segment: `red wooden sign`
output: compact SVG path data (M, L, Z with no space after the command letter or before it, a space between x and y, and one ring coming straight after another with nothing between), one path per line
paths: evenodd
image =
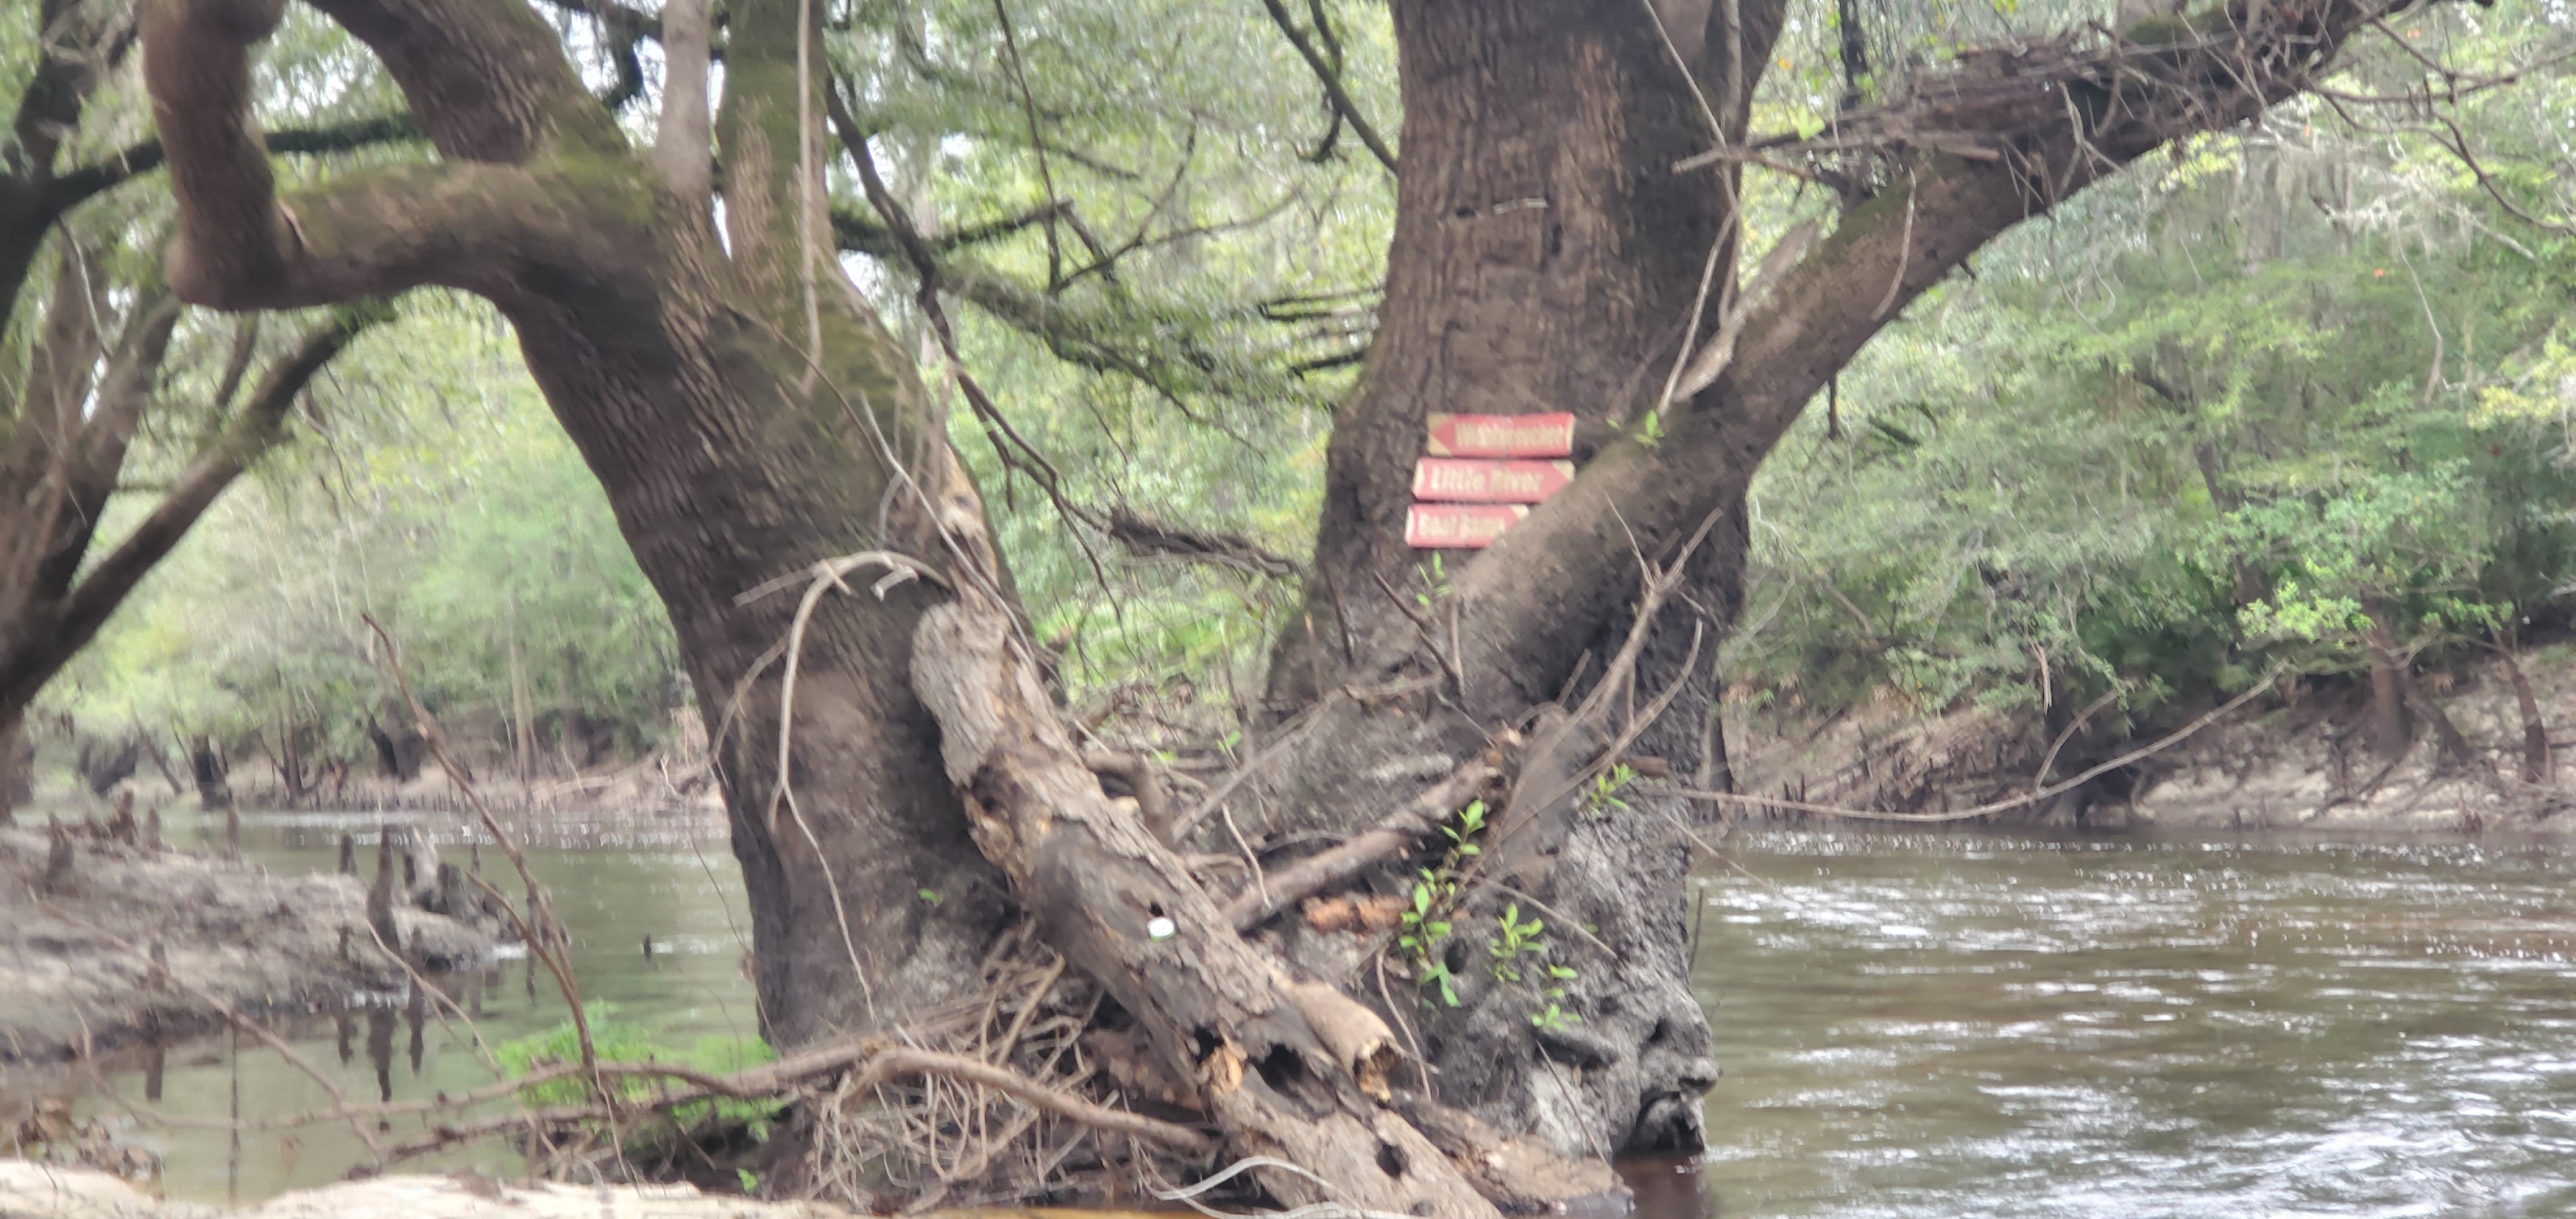
M1427 417L1429 435L1426 450L1433 457L1549 458L1570 456L1575 418L1570 412L1508 416L1434 414Z
M1407 546L1424 549L1481 548L1489 545L1504 532L1528 514L1529 508L1518 505L1471 504L1432 504L1416 503L1409 509L1406 532Z
M1539 503L1565 487L1572 479L1576 468L1569 461L1513 461L1425 458L1418 461L1412 494L1420 500L1496 503Z

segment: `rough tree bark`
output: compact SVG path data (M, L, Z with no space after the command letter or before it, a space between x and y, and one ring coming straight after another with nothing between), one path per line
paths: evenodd
M1251 945L1126 804L1103 797L1046 701L980 511L905 356L839 274L821 201L823 41L796 0L729 5L725 106L715 125L729 241L718 243L687 144L640 156L578 84L545 22L513 0L315 0L381 56L442 159L345 175L315 193L279 199L250 111L249 49L276 24L281 0L167 0L146 21L147 74L181 206L168 277L183 299L239 310L313 304L437 283L487 296L515 323L531 370L592 466L672 619L721 753L735 847L752 893L764 1024L785 1044L884 1022L953 998L1018 900L1053 944L1118 998L1243 1153L1288 1154L1321 1169L1344 1204L1427 1215L1483 1215L1511 1194L1434 1133L1475 1127L1389 1085L1381 1029L1346 997L1361 961L1288 925ZM1876 191L1748 310L1722 293L1688 326L1705 250L1732 280L1723 172L1676 172L1667 159L1740 140L1742 103L1783 9L1771 0L1605 7L1562 0L1397 0L1408 118L1388 311L1361 396L1336 427L1315 603L1273 686L1308 709L1295 750L1248 793L1278 828L1365 826L1526 721L1532 745L1494 830L1493 875L1548 906L1560 940L1592 938L1577 1026L1543 1031L1499 984L1426 1031L1442 1094L1565 1150L1695 1140L1705 1027L1680 978L1679 846L1648 810L1583 809L1574 791L1611 727L1547 711L1586 654L1622 642L1642 556L1669 564L1696 533L1685 597L1702 603L1645 639L1638 702L1728 614L1746 481L1807 400L1886 321L1991 237L2174 136L2242 120L2301 85L2357 25L2407 5L2390 0L2249 1L2208 45L2100 52L2054 47L2050 73L1997 88L1989 66L1907 104L1941 119L1939 156L1914 148L1896 111L1843 118L1888 154L1853 180ZM1399 540L1403 478L1428 410L1556 408L1583 415L1585 468L1576 483L1454 576L1421 622L1402 605L1420 585ZM1721 329L1732 357L1665 413L1651 445L1612 430L1663 397L1660 357ZM916 578L844 595L834 557L873 549ZM1672 52L1717 82L1712 133ZM1322 1196L1298 1176L1263 1177L1286 1200ZM1668 47L1646 14L1688 14Z
M975 605L978 627L1017 630L1002 570L981 537L980 508L903 353L839 272L820 199L823 64L806 57L821 40L798 0L750 0L729 9L725 103L717 122L728 241L718 244L708 198L673 187L687 149L649 159L630 149L575 77L543 21L511 0L324 0L318 5L380 54L443 161L347 176L314 194L279 199L250 111L249 50L279 19L275 0L187 0L158 7L145 23L146 74L181 206L167 274L185 298L233 310L294 306L438 283L486 295L515 323L530 369L602 482L640 564L667 604L708 721L720 725L727 802L752 901L764 1026L783 1045L889 1024L961 998L1012 910L1006 871L1052 941L1147 1025L1176 1073L1195 1082L1238 1150L1289 1154L1326 1170L1336 1197L1375 1210L1454 1216L1493 1213L1461 1168L1367 1087L1314 1013L1349 1015L1349 1001L1301 1000L1288 976L1252 953L1131 809L1064 778L1079 771L1044 700L1011 702L1026 682L994 685L1021 731L985 765L962 770L910 680L926 612L948 600L928 579L854 596L828 595L827 559L873 546L922 556ZM1176 919L1194 952L1147 944L1146 910ZM1310 1182L1264 1171L1281 1197L1320 1199ZM960 782L978 790L973 838ZM1038 805L992 795L1035 792Z
M1624 639L1642 558L1664 564L1705 525L1678 611L1655 624L1636 667L1635 704L1671 692L1670 714L1629 746L1714 782L1715 748L1700 734L1715 676L1704 667L1734 611L1744 543L1742 499L1756 469L1801 410L1868 338L1995 236L2174 137L2242 122L2316 78L2352 32L2411 3L2227 3L2199 20L2200 37L2153 47L2046 39L1924 78L1885 106L1842 114L1831 139L1879 155L1818 166L1849 205L1827 236L1757 298L1731 303L1733 251L1720 249L1712 298L1698 310L1696 276L1733 193L1723 178L1672 174L1685 144L1717 145L1717 169L1743 163L1740 100L1756 81L1783 6L1760 0L1622 7L1525 0L1472 5L1396 0L1405 95L1404 167L1386 303L1359 392L1336 422L1308 609L1275 653L1270 691L1298 737L1242 799L1276 829L1331 834L1361 830L1484 746L1497 725L1519 724L1596 673ZM1522 989L1490 985L1437 1012L1422 1034L1448 1097L1563 1150L1695 1144L1707 1027L1682 978L1682 849L1664 808L1640 799L1619 816L1579 817L1563 781L1598 770L1604 725L1567 733L1535 732L1519 790L1562 792L1551 806L1507 808L1501 829L1539 857L1513 869L1514 889L1550 903L1561 946L1570 920L1598 929L1574 950L1579 1035L1531 1028ZM1580 477L1487 551L1448 555L1436 588L1400 535L1427 412L1575 412ZM1652 408L1693 317L1692 346L1731 352L1704 390L1672 404L1651 444L1610 427ZM1471 886L1452 922L1486 929L1514 892ZM1688 59L1725 135L1714 140L1670 54ZM1300 960L1330 956L1317 937L1288 919L1277 931ZM1409 862L1374 882L1401 894ZM1426 614L1398 603L1422 591L1438 594ZM1721 318L1743 309L1729 350ZM1696 637L1703 668L1679 671Z

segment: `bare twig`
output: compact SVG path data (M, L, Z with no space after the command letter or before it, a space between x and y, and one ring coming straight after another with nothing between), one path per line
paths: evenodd
M1193 807L1173 820L1168 840L1176 844L1184 842L1202 821L1256 773L1283 754L1291 743L1306 729L1319 721L1323 712L1347 695L1337 689L1314 704L1283 728L1266 744Z
M1338 73L1332 70L1315 46L1296 25L1280 0L1262 0L1272 19L1316 75L1332 105L1391 176L1399 176L1398 155L1363 115L1345 88Z
M1004 39L1010 76L1020 97L1042 188L1049 199L1060 198L1053 179L1037 108L1028 82L1016 33L1004 0L994 0L994 9ZM1042 224L1048 252L1048 280L1051 291L1062 284L1062 254L1055 214L1050 214Z
M524 917L478 876L475 882L491 892L514 925L532 957L547 968L568 1006L585 1074L599 1090L599 1063L580 992L569 961L546 931L555 925L547 895L532 873L520 844L508 833L449 750L442 729L413 694L391 636L369 613L360 616L381 644L385 662L408 709L439 762L475 810L486 832L491 834L528 888L532 907Z
M1327 850L1291 865L1269 879L1267 893L1242 892L1223 909L1224 918L1239 931L1247 933L1274 913L1354 875L1380 861L1398 853L1437 830L1455 810L1496 775L1495 767L1481 759L1472 759L1372 827Z
M667 1109L714 1096L753 1098L777 1094L799 1081L856 1067L848 1091L862 1093L898 1077L932 1076L969 1083L1009 1095L1047 1112L1101 1130L1128 1135L1194 1155L1214 1154L1219 1143L1207 1134L1177 1124L1093 1103L1004 1067L960 1055L895 1045L873 1039L828 1045L766 1066L722 1076L709 1076L653 1063L607 1064L609 1075L685 1079L691 1086L650 1097L652 1107ZM436 1127L429 1138L395 1148L396 1158L426 1152L518 1126L522 1120L514 1115ZM552 1126L599 1118L608 1110L601 1104L540 1109L535 1116Z

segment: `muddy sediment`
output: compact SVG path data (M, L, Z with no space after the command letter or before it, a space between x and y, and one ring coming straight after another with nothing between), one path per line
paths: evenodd
M809 1202L761 1202L739 1197L707 1196L688 1186L584 1186L504 1183L475 1174L440 1176L391 1176L286 1194L249 1209L233 1210L188 1203L164 1203L107 1172L0 1159L0 1219L460 1219L499 1214L524 1219L846 1219L852 1212ZM983 1212L987 1219L1027 1212Z
M410 978L403 962L381 948L367 918L367 888L357 877L342 875L281 876L239 860L136 846L94 835L0 828L0 1066L37 1066L210 1031L225 1023L219 1004L252 1019L342 1008L366 996L398 994ZM393 922L419 968L440 971L490 957L498 945L490 934L441 915L398 905ZM168 978L155 977L154 956L166 962Z
M2351 682L2294 679L2200 730L2065 791L2054 789L2097 763L2138 754L2162 736L2043 731L2032 717L1973 708L1927 718L1891 700L1820 720L1768 712L1731 723L1739 791L1778 803L1737 806L1755 819L1834 821L1833 814L1795 811L1793 804L1935 816L2009 804L1995 814L1965 820L2070 828L2407 834L2499 833L2542 838L2576 837L2576 646L2562 644L2522 658L2549 756L2532 760L2522 711L2505 666L2492 660L2416 676L2422 704L2412 712L2414 740L2393 762L2380 750L2369 727L2366 690ZM2447 743L2433 725L2435 710L2458 735Z

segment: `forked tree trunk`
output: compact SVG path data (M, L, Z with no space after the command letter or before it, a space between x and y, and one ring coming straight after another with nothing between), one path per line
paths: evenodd
M1356 399L1336 423L1308 612L1280 647L1271 695L1289 711L1366 675L1393 640L1421 632L1404 601L1429 593L1430 635L1441 650L1512 651L1544 685L1460 667L1466 692L1327 721L1313 733L1314 752L1380 763L1391 735L1433 760L1472 753L1488 725L1511 722L1558 694L1584 652L1596 679L1628 633L1629 618L1575 576L1537 554L1520 567L1536 598L1564 597L1578 629L1554 639L1448 639L1456 607L1402 536L1428 414L1570 411L1579 418L1575 460L1588 461L1661 404L1713 251L1719 265L1691 345L1713 334L1733 278L1729 175L1674 175L1671 164L1719 141L1675 58L1687 57L1727 138L1741 139L1749 89L1779 32L1785 6L1775 1L1658 4L1670 45L1641 7L1613 11L1545 0L1482 4L1399 3L1394 7L1405 102L1403 173L1380 327ZM1451 919L1458 1008L1400 992L1389 1016L1419 1026L1443 1096L1508 1129L1533 1130L1564 1154L1699 1147L1699 1096L1712 1080L1706 1019L1690 990L1682 953L1688 843L1639 796L1631 816L1563 821L1565 809L1520 811L1558 821L1545 835L1550 862L1502 888L1475 889ZM1719 640L1732 618L1745 543L1739 510L1750 463L1697 472L1690 496L1716 506L1721 525L1691 554L1692 596L1656 625L1636 668L1643 703L1675 681L1686 687L1632 750L1669 759L1679 775L1697 774ZM1437 771L1399 774L1360 798L1314 798L1361 777L1313 769L1304 755L1284 766L1273 831L1349 834L1374 821ZM1533 977L1513 983L1486 966L1499 912L1524 895L1550 908L1566 1020L1534 1025L1549 1001ZM1585 732L1536 767L1582 766L1603 741ZM1644 536L1645 558L1667 562L1681 538ZM1476 556L1450 551L1440 569L1456 573ZM1280 934L1322 941L1290 918Z
M1288 918L1262 930L1263 954L1195 882L1127 804L1105 798L1047 705L976 500L902 351L839 273L821 210L823 40L791 0L729 5L721 148L727 242L716 239L685 114L648 163L580 87L542 19L516 0L315 0L383 57L442 160L350 176L281 207L249 117L248 47L275 24L277 0L167 0L146 20L147 72L182 208L169 278L185 298L241 309L313 304L433 282L486 295L515 323L530 369L593 470L672 619L707 721L753 906L764 1028L786 1045L891 1022L959 996L1014 906L1136 1018L1242 1154L1286 1155L1323 1171L1330 1187L1265 1171L1281 1198L1422 1215L1480 1216L1535 1196L1484 1178L1490 1149L1433 1135L1476 1127L1388 1087L1383 1027L1353 1005L1368 959ZM2016 81L1979 115L2000 127L1981 157L1914 158L1754 309L1730 312L1724 289L1687 325L1707 250L1726 268L1725 175L1675 173L1672 161L1740 134L1744 100L1781 22L1782 0L1656 0L1673 45L1636 9L1552 0L1397 0L1408 129L1386 312L1360 397L1336 427L1312 605L1273 673L1273 693L1311 711L1293 751L1250 792L1274 830L1344 830L1389 812L1538 712L1483 865L1447 945L1463 1003L1420 1029L1443 1096L1570 1151L1697 1142L1706 1027L1682 975L1681 841L1663 810L1582 795L1617 722L1571 723L1544 705L1624 642L1639 569L1690 552L1688 612L1660 619L1614 709L1707 674L1743 557L1742 492L1807 399L1888 319L1990 237L2175 134L2251 115L2295 86L2350 28L2398 4L2326 0L2254 24L2227 56L2158 53L2154 88L2117 61L2077 70L2054 90ZM1401 610L1422 586L1396 532L1426 413L1575 409L1587 466L1574 485L1453 576L1420 621ZM1546 914L1580 979L1567 998L1583 1022L1534 1020L1536 991L1481 968L1495 906L1519 893ZM1615 433L1658 399L1675 352L1735 320L1733 358L1638 440ZM871 586L825 560L865 550L909 554L926 578ZM1676 700L1679 713L1629 745L1693 759L1699 704ZM1672 54L1713 82L1714 133Z
M1683 592L1645 638L1630 688L1610 691L1611 722L1539 728L1481 869L1453 914L1452 969L1472 978L1455 1010L1435 1002L1422 1032L1443 1095L1565 1150L1697 1144L1707 1025L1682 976L1684 838L1677 809L1641 799L1610 807L1579 792L1609 765L1629 709L1672 695L1665 717L1626 745L1698 774L1716 649L1735 611L1746 539L1743 496L1761 462L1806 404L1870 336L1990 238L2180 132L2257 113L2380 8L2344 2L2230 9L2229 39L2207 55L2148 52L2038 88L1976 79L1921 81L1887 132L1986 127L1962 155L1835 166L1849 210L1793 270L1731 292L1735 253L1720 237L1731 181L1718 170L1676 175L1674 165L1699 148L1732 146L1786 6L1766 0L1598 7L1554 0L1396 1L1406 119L1398 213L1380 327L1355 400L1335 422L1313 589L1275 656L1269 692L1296 739L1240 807L1262 809L1278 833L1344 833L1378 819L1544 704L1583 694L1627 637L1641 564L1669 565L1696 533ZM1579 478L1485 552L1446 555L1435 578L1402 543L1402 522L1429 412L1574 412ZM1579 976L1564 987L1580 1026L1535 1028L1529 987L1476 981L1498 910L1536 897ZM1722 357L1648 425L1685 342ZM1288 918L1276 930L1298 960L1331 961L1333 946ZM1373 882L1401 896L1423 858L1394 861ZM1850 114L1837 137L1871 140L1872 117ZM1709 113L1673 65L1693 63ZM1697 288L1712 244L1718 247L1708 299Z

